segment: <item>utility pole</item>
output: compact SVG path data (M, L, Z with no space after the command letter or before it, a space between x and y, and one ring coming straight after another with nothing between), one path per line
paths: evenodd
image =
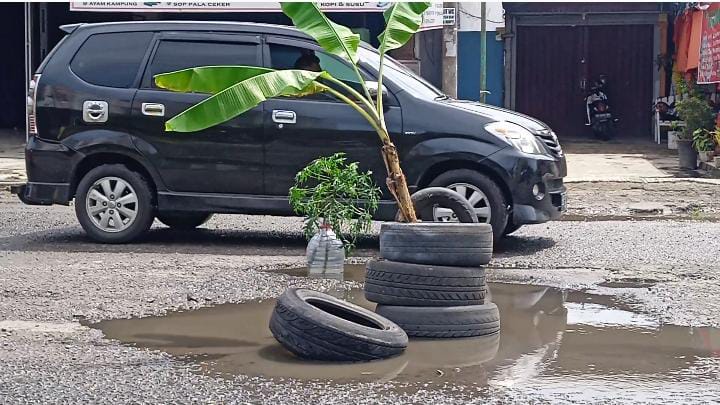
M481 32L480 55L480 102L484 103L486 102L487 76L487 46L486 23L487 20L486 15L486 3L484 0L481 4Z
M443 30L443 49L442 72L442 89L444 93L453 98L457 98L457 31L458 17L456 12L453 25L444 25ZM455 2L444 2L443 7L455 10L457 5Z
M29 93L29 82L32 77L34 70L32 55L32 50L33 16L32 9L34 4L28 2L24 3L25 33L24 37L25 41L24 54L25 52L25 75L24 79L25 91L25 96L24 100L27 108L27 96ZM25 127L26 143L29 139L29 119L26 107L25 122Z

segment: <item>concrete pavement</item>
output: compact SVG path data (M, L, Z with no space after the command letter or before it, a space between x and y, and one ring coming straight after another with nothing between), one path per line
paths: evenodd
M664 145L660 145L650 142L628 142L624 141L600 142L591 142L580 140L575 140L563 144L566 155L568 167L568 175L564 181L569 183L586 182L622 182L651 183L684 181L711 184L720 184L720 179L709 178L708 174L702 170L690 171L678 169L678 160L676 151L668 150Z
M11 130L0 130L0 186L19 183L26 181L24 154L25 135Z

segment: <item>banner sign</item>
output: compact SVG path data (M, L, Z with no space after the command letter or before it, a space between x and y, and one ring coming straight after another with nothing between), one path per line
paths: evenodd
M70 6L70 11L99 12L186 12L195 13L218 12L281 12L280 2L218 2L212 1L208 2L178 1L71 1ZM392 2L348 1L338 1L334 2L319 2L320 8L326 12L382 12L390 6ZM423 16L423 22L420 31L442 28L443 24L443 2L433 2Z
M708 8L704 11L702 31L700 47L700 53L698 69L698 77L697 82L701 84L716 83L720 82L720 3L711 3Z

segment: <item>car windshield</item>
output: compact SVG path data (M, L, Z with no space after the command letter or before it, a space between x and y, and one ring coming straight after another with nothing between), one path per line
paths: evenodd
M447 98L441 91L411 70L389 56L385 56L383 75L393 83L414 96L420 98L430 99ZM373 51L359 47L358 52L360 59L371 66L378 71L380 59L379 54Z

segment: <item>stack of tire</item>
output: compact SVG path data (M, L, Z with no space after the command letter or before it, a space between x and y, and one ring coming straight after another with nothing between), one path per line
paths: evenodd
M413 224L401 223L386 223L382 225L380 236L380 254L382 259L368 262L365 283L365 296L368 301L377 303L376 313L399 325L411 337L436 338L453 338L483 336L498 333L500 329L499 311L496 305L490 302L485 303L486 290L484 265L491 261L493 234L490 224L422 222Z

